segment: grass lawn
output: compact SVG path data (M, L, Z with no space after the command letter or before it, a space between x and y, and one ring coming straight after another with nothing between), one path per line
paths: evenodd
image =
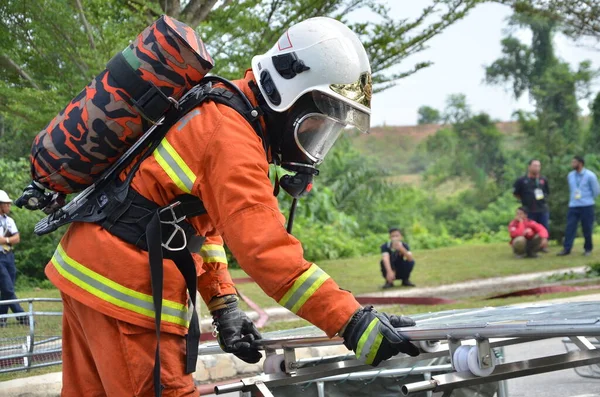
M582 245L582 240L577 239L572 255L565 257L558 257L554 254L561 249L557 246L550 246L551 253L536 259L514 259L508 243L477 245L467 245L429 250L415 251L416 266L411 280L420 287L429 287L456 283L471 280L536 272L595 264L600 262L600 252L584 258L577 249ZM355 295L377 291L383 282L379 268L379 254L370 256L318 262L319 266L329 274L342 288L352 291ZM277 304L270 298L254 283L239 284L237 288L261 307L269 307ZM232 277L247 277L242 270L231 269Z

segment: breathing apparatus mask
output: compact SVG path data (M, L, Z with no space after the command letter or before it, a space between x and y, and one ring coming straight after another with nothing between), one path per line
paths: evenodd
M288 228L291 232L297 199L305 196L311 191L313 184L313 179L319 172L316 166L322 163L330 150L339 137L347 127L354 127L363 132L368 132L370 115L319 91L314 91L303 96L284 114L280 126L279 133L275 133L271 127L271 147L274 163L289 172L281 176L276 175L274 195L278 195L279 187L294 199L289 218Z

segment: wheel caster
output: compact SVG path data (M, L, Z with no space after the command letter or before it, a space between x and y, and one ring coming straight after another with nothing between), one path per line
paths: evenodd
M441 345L439 341L420 341L419 344L419 348L424 352L429 353L433 353L439 351Z
M263 366L263 370L265 374L270 374L281 373L285 372L285 362L283 354L271 354L273 355L268 355L265 359Z
M490 358L491 362L491 366L488 368L480 368L479 364L479 360L478 355L479 357L477 346L473 346L468 353L468 357L467 360L468 364L468 368L471 373L476 376L483 377L488 376L494 371L495 367L495 358L493 353Z
M469 370L468 363L468 356L471 346L462 345L455 350L453 357L453 363L454 369L458 372L463 372Z

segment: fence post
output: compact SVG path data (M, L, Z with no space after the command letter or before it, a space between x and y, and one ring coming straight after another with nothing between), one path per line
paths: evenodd
M29 310L28 316L29 322L29 337L28 344L29 344L28 348L29 358L27 362L27 371L29 371L33 361L34 339L34 328L35 324L33 312L33 301L31 298L28 302Z

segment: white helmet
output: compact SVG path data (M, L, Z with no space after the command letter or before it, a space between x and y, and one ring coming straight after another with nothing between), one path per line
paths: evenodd
M330 18L319 17L309 19L290 27L267 53L252 58L252 68L261 93L270 109L279 113L288 112L292 118L293 136L295 143L301 151L312 163L317 164L322 161L345 126L351 125L363 132L368 132L370 125L370 103L372 91L371 70L367 54L357 35L341 22ZM308 105L313 109L303 112L296 108Z
M3 190L0 190L0 203L12 203L12 201L9 197L7 193Z

